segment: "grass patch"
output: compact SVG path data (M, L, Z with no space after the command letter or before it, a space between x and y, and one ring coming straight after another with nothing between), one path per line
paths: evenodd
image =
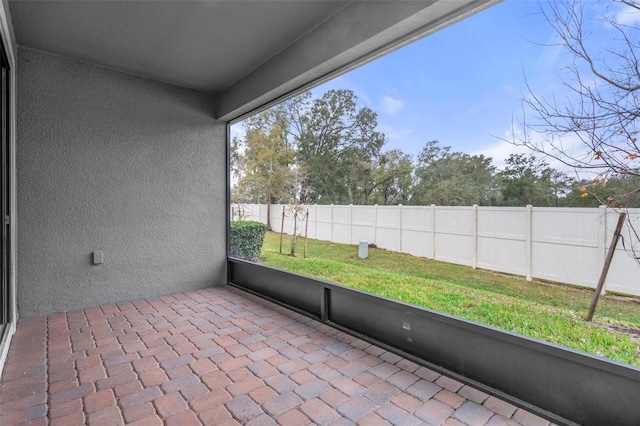
M269 232L266 236L260 259L263 264L332 282L503 329L633 365L640 366L640 299L607 296L600 299L593 324L582 320L588 310L593 291L537 281L528 282L523 278L426 259L379 249L369 249L369 259L362 260L357 257L357 247L316 240L308 240L308 258L302 259L302 243L298 247L298 258L279 254L279 234Z

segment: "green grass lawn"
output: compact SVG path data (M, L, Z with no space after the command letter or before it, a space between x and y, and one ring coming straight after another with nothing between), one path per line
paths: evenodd
M601 297L593 323L583 321L594 291L536 281L529 282L519 277L426 259L379 249L369 249L369 258L364 260L357 258L357 247L315 240L308 240L307 259L302 258L303 240L299 239L296 258L279 254L279 234L269 232L266 236L260 259L263 264L277 268L310 276L463 318L634 365L640 365L640 299L609 296ZM289 253L291 236L284 236L283 252ZM632 331L627 333L618 330Z

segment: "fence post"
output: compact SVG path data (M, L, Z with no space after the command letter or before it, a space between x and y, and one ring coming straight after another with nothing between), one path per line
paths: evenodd
M598 266L598 270L601 271L603 270L605 260L607 253L606 247L607 221L608 214L606 206L602 205L598 209L598 213L601 220L602 225L598 227L598 254L597 258ZM605 288L603 285L602 294L606 293L605 292ZM598 284L594 281L594 287Z
M350 204L349 207L349 241L348 243L349 245L353 243L353 237L352 239L353 231L353 204Z
M377 227L378 209L378 205L376 204L374 204L374 215L373 234L373 244L376 244L377 246Z
M472 265L473 269L477 269L478 259L478 205L474 204L472 207L472 212L473 216L472 221L472 234L473 254Z
M402 204L398 204L398 227L399 233L398 238L399 236L399 247L398 252L402 254Z
M315 204L313 205L314 219L314 233L313 237L314 239L318 239L317 228L317 204Z
M525 207L526 211L526 225L525 233L526 255L526 281L532 281L532 205L528 205Z
M431 215L432 219L431 228L431 234L432 258L436 260L436 206L435 204L431 204Z
M330 231L331 229L330 236L330 241L333 242L334 242L334 234L333 230L334 226L334 206L332 203L331 205L330 226Z

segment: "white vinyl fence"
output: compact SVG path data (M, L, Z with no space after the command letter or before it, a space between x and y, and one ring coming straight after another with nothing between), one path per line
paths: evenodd
M384 249L447 262L524 276L528 279L537 278L595 288L599 279L618 218L618 213L605 207L595 208L482 207L402 206L315 205L309 207L308 238L357 245L363 239ZM640 256L640 243L625 223L605 284L605 290L631 295L640 295L640 266L628 251L635 242L636 253ZM237 208L243 209L245 219L267 223L267 205L232 205L232 217L237 217ZM283 205L271 205L271 227L275 232L280 232ZM636 230L640 231L640 209L630 209L629 216ZM292 234L293 221L288 213L284 223L285 233ZM301 222L297 231L303 234L305 224Z

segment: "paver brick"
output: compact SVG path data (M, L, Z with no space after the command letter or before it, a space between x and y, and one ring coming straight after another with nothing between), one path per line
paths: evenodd
M403 359L394 364L398 367L404 370L409 372L413 372L417 370L420 366L417 364L413 362L406 359Z
M253 390L263 386L264 382L258 378L253 376L250 376L245 379L227 386L226 389L233 397L240 395L247 394Z
M138 379L133 381L129 382L118 385L113 388L115 395L119 398L125 395L127 395L141 390L145 388Z
M438 379L441 375L438 373L432 370L425 367L421 367L414 371L414 374L423 379L432 382Z
M316 379L312 381L299 386L293 391L305 400L308 400L316 397L330 388L329 384L322 380Z
M218 369L209 359L205 358L201 358L189 364L189 366L195 374L199 375L203 375L209 373Z
M284 363L276 367L281 373L289 375L295 372L309 367L309 363L303 359L297 358Z
M443 389L434 396L433 398L445 404L454 409L456 409L466 401L465 399L454 393L446 389Z
M162 396L162 392L158 386L152 386L154 387L145 388L136 392L129 394L119 398L119 405L124 409L151 401Z
M356 382L348 378L344 377L336 377L328 382L335 388L346 395L352 397L360 394L366 389L360 385Z
M392 399L396 395L401 391L398 388L386 382L380 382L373 386L366 391L363 395L378 405L382 405L386 403Z
M310 363L317 363L325 361L327 359L333 355L322 349L320 349L315 351L306 353L303 357L304 360Z
M248 358L253 361L258 361L266 359L278 354L278 352L272 348L268 347L267 347L263 349L255 352L252 352L248 354Z
M283 414L276 419L277 423L282 426L300 426L312 423L306 416L296 409L293 409Z
M227 372L236 369L248 366L252 362L246 357L242 356L237 358L232 358L226 361L217 364L217 367L222 371Z
M501 415L494 415L486 424L485 426L519 426L520 424L514 421L504 417Z
M265 385L250 392L249 395L257 404L261 405L270 400L274 398L278 395L271 387Z
M185 376L192 375L193 373L191 369L186 365L182 365L177 367L164 370L166 374L170 379L174 379Z
M210 391L205 384L201 383L196 384L185 388L180 391L183 397L188 401L189 401L197 397L208 393Z
M378 377L368 372L365 372L352 379L356 382L366 388L368 388L374 385L380 381L381 379Z
M288 391L282 393L264 404L263 403L263 407L266 412L273 417L277 417L282 414L292 409L297 407L303 403L302 399L292 392Z
M246 379L251 377L255 377L255 375L246 367L241 367L243 368L236 369L228 372L226 375L233 382L238 382Z
M483 405L490 410L507 418L509 418L514 414L516 410L515 406L505 401L499 399L493 396L489 396L484 402Z
M401 370L396 373L388 377L387 377L386 381L391 384L402 390L410 386L419 380L419 377L413 374L403 370Z
M179 412L172 415L165 419L165 426L200 426L201 423L191 410L184 410Z
M23 410L13 411L6 414L0 414L0 424L14 425L23 424L34 424L38 422L42 419L47 423L47 407L44 403L39 405L33 406Z
M465 385L457 392L460 396L464 398L472 401L478 404L482 404L482 402L486 400L489 396L489 395L481 391L467 385Z
M199 378L195 375L186 375L178 378L172 379L161 384L161 388L165 393L176 392L186 388L200 383Z
M144 357L133 361L132 364L135 371L139 373L153 369L158 367L158 364L154 357Z
M154 399L153 403L157 410L158 414L165 419L184 410L188 409L188 405L179 393L170 393L163 396Z
M323 363L318 364L314 364L310 366L307 370L309 371L319 378L325 380L330 380L337 377L342 376L339 372L333 368L330 367Z
M379 358L391 364L394 364L402 360L403 358L391 352L387 351L380 355L379 354Z
M99 390L111 388L115 387L118 385L130 382L130 381L137 380L137 375L133 372L126 372L117 375L100 380L96 384L96 388Z
M357 376L368 370L371 366L359 360L350 362L342 367L338 368L338 372L348 377L352 378Z
M453 416L455 418L470 426L481 426L485 424L493 414L490 410L472 401L467 401L454 411Z
M303 413L316 424L321 425L328 425L339 419L340 415L330 406L319 399L314 398L307 401L300 406L299 410Z
M232 416L226 408L222 404L206 410L199 414L199 418L203 424L208 425L217 425L222 424L226 421L233 420Z
M266 414L263 413L252 419L248 422L247 421L246 426L277 426L277 424L271 417Z
M400 393L391 399L391 403L408 412L412 413L418 408L423 405L423 402L405 393Z
M233 358L237 358L251 353L251 350L244 345L240 344L236 344L226 347L225 349Z
M172 358L161 362L161 366L166 369L174 368L177 367L189 364L195 360L191 354L184 354L186 355L181 355L175 358Z
M137 421L148 416L152 416L156 414L156 410L150 401L142 404L126 408L127 409L122 410L122 414L126 423L132 423Z
M81 410L80 412L76 412L63 417L61 417L51 420L50 425L53 426L58 426L81 425L85 425L85 415Z
M225 387L232 382L230 380L222 371L214 371L212 372L201 376L201 380L208 388L212 390Z
M94 392L94 388L93 384L85 384L80 386L59 392L49 395L49 403L55 403L62 402L74 399L82 398L90 393ZM40 397L37 399L41 400L43 396L37 395L34 397ZM44 396L45 401L39 402L41 403L46 402L46 396Z
M390 376L396 373L401 370L399 368L389 363L384 362L373 367L368 370L369 373L374 375L381 379L385 379Z
M413 416L404 410L392 404L388 403L383 405L376 410L376 415L377 414L394 425L398 425L409 426L422 424L422 422L417 418Z
M378 406L372 402L368 399L362 396L358 396L351 399L347 402L339 406L337 409L338 412L353 422L357 422L361 418L368 413L375 410Z
M434 395L442 389L433 383L423 380L419 380L405 390L406 392L420 400L425 401L429 399Z
M262 409L247 395L240 395L225 403L226 408L228 409L235 419L244 423L257 416L263 413Z
M48 415L50 419L66 416L78 411L82 411L83 407L83 403L81 398L76 399L49 405ZM47 410L47 406L43 404L35 407L44 407L44 411L46 416ZM18 422L13 422L13 424L21 423L22 421Z
M462 383L454 379L450 378L446 376L441 376L433 382L445 389L455 393L463 387Z
M265 379L265 382L277 392L280 393L291 391L298 385L288 377L282 374L276 374Z
M212 407L224 404L232 399L228 392L223 389L215 389L207 393L196 397L189 401L189 404L193 410L199 413L206 411Z
M92 426L108 426L122 424L124 423L120 409L114 406L98 411L94 412L88 415L87 421L87 425Z
M359 420L357 424L363 426L387 426L391 424L387 421L374 412L370 412Z
M455 419L450 417L451 418L446 419L444 423L442 423L442 426L468 426L463 423Z
M347 402L350 398L338 390L334 388L330 388L318 396L321 400L330 406L335 409L337 407Z
M348 362L341 358L337 356L334 356L327 358L324 362L326 365L337 370L349 364L348 363Z
M416 417L424 421L428 424L438 425L443 423L453 412L453 409L447 405L435 400L427 401L413 413Z
M518 408L515 412L512 417L513 420L523 425L528 426L545 426L549 425L549 422L542 418L526 411Z
M307 370L301 370L289 376L289 377L299 385L302 385L310 382L317 379L315 375L311 373Z
M84 401L84 408L85 412L89 414L95 412L108 409L116 406L116 400L113 391L110 389L106 389L85 396Z
M112 376L126 372L130 372L133 371L132 365L129 363L125 363L117 365L113 366L107 367L106 366L107 376Z
M156 386L168 381L169 379L166 374L164 369L158 368L153 368L140 372L138 376L141 383L146 387Z
M164 423L160 417L154 414L154 415L147 416L139 420L132 423L128 424L128 426L163 426Z

